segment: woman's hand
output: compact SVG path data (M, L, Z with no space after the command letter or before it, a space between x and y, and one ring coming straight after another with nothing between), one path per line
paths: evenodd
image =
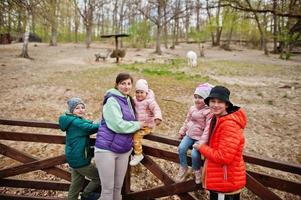
M141 129L147 127L147 124L143 121L139 121L140 125L140 127Z

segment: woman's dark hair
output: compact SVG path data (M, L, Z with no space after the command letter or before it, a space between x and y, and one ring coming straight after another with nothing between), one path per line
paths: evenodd
M115 83L115 89L117 89L117 85L123 81L129 79L130 79L133 85L133 78L130 74L126 73L119 73L116 78ZM136 114L135 105L133 98L129 95L130 101L135 114Z

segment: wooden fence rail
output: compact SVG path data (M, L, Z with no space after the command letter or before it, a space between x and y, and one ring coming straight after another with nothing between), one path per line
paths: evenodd
M38 170L41 170L58 177L63 180L70 181L71 177L69 172L57 166L66 163L64 155L48 158L42 160L26 153L13 148L5 144L4 140L45 143L57 144L61 145L65 144L65 137L60 135L40 134L35 133L0 130L0 153L5 156L20 162L24 164L2 169L0 169L0 187L26 188L47 190L64 191L68 191L69 183L59 181L23 180L10 177ZM141 163L155 176L165 185L136 192L130 191L131 179L131 169L129 166L124 184L123 193L124 199L150 199L174 195L178 195L180 199L187 200L192 200L196 198L188 192L195 191L201 189L201 185L196 185L193 180L177 183L158 165L152 157L158 158L177 163L179 162L177 153L171 151L144 145L143 148L145 156ZM262 199L267 200L281 200L279 196L268 188L272 188L301 196L301 183L253 171L247 170L247 183L246 188L250 190ZM244 158L247 163L285 172L293 174L297 176L301 175L301 165L287 163L267 158L261 158L257 156L245 153ZM45 122L24 121L0 119L0 125L55 129L58 129L58 124ZM145 139L171 146L178 146L180 141L155 134L152 134L145 137ZM20 195L12 195L0 194L0 198L7 199L62 199L55 197L31 197ZM91 139L91 144L95 144L95 139ZM191 157L187 160L191 165Z

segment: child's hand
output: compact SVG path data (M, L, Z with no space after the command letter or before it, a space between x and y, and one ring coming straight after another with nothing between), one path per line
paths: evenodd
M154 120L156 125L157 126L161 124L161 120L160 119L156 119Z
M197 150L199 150L199 149L201 145L200 143L196 142L197 143L193 144L193 148Z
M182 140L184 136L183 134L179 134L178 139Z

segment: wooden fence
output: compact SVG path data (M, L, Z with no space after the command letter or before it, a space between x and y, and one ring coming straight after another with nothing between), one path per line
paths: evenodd
M70 182L71 179L70 172L56 166L66 163L65 155L61 155L44 159L40 159L26 153L13 148L5 144L4 140L32 142L58 144L62 146L65 142L65 137L56 135L0 130L0 153L5 156L20 162L23 164L3 169L0 169L0 187L26 188L46 190L64 191L68 191L69 183L56 181L29 180L25 180L13 178L8 178L10 177L38 170L41 170ZM192 200L196 198L190 192L201 189L201 185L196 185L193 179L179 183L175 183L173 179L151 158L154 157L177 163L179 162L177 153L149 146L143 146L145 157L141 163L165 185L136 192L130 190L131 181L130 172L131 168L129 167L125 180L123 190L123 195L125 200L136 199L151 199L173 195L177 195L183 200ZM281 200L279 196L268 188L272 188L301 196L301 183L253 171L247 170L247 181L246 188L253 192L262 199L267 200ZM244 158L247 163L294 174L299 177L301 174L301 166L282 162L271 159L264 158L260 158L254 155L244 154ZM58 124L43 122L21 121L0 119L0 125L44 128L51 129L58 129ZM156 134L152 134L145 137L148 140L172 146L178 146L179 142L178 140L163 137ZM15 199L63 199L56 197L36 197L20 195L0 194L0 199L4 199L8 200ZM91 139L91 143L95 144L95 139Z

